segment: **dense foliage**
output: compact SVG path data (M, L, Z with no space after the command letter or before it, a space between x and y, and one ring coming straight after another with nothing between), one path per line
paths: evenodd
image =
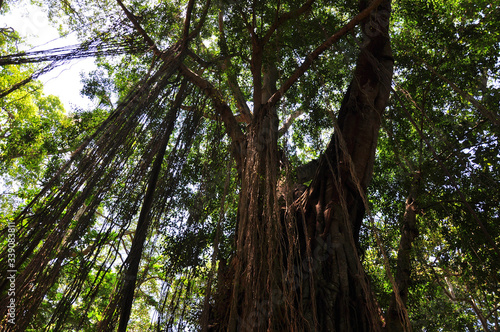
M128 1L123 4L144 30L142 34L117 1L37 1L54 21L64 18L68 30L77 31L82 42L100 39L123 48L122 54L95 53L98 69L82 78L82 93L94 99L95 109L65 111L57 97L42 95L42 84L34 79L0 99L1 235L7 234L7 225L28 205L25 215L45 210L48 221L58 208L61 223L41 227L49 234L60 227L69 230L50 250L60 260L58 268L43 266L45 275L59 274L46 288L27 331L92 331L108 322L117 291L124 287L123 268L129 256L155 171L155 159L164 148L166 157L158 162L158 183L152 197L149 223L137 277L128 331L201 329L207 308L213 306L225 285L218 284L234 253L241 179L228 126L207 92L187 82L186 75L170 73L144 36L149 36L160 50L170 49L184 37L186 12L191 12L191 31L197 31L182 62L217 89L238 120L238 128L245 131L256 96L253 90L251 35L248 28L250 20L262 39L278 15L309 6L298 17L284 22L269 36L263 54L263 71L276 71L274 93L312 52L358 13L358 5L347 1ZM402 280L400 257L408 258L406 307L412 331L498 331L500 322L500 145L500 3L496 1L408 1L393 1L390 34L395 64L391 98L380 129L373 179L368 191L370 207L360 232L360 255L383 317L392 305L394 285ZM318 158L327 145L363 40L357 27L322 54L282 98L277 108L280 132L278 143L282 162L279 179L297 178L298 167ZM4 65L20 40L15 31L0 27L0 91L4 91L36 72L38 64ZM29 256L42 250L42 231L26 229L26 220L17 224L19 238L41 238ZM408 210L415 212L414 224L408 225ZM26 256L17 269L30 267ZM277 68L266 68L266 63L277 63ZM410 247L401 250L405 238ZM128 106L137 103L141 111ZM28 204L44 188L41 195Z

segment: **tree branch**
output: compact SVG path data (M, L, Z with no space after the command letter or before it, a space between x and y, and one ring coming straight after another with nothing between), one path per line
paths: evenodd
M210 8L211 0L207 0L205 7L201 15L200 20L197 25L189 35L188 40L190 40L194 38L200 31L203 26L208 13L208 9Z
M228 49L225 36L224 29L223 17L222 12L219 12L219 22L220 44L221 50L224 57L224 62L222 68L225 73L226 73L229 85L235 97L237 106L241 114L241 117L244 122L248 124L251 123L252 117L251 111L246 103L246 100L237 81L236 75L232 70L233 67L230 58L226 55L228 55Z
M189 29L191 18L192 12L194 5L194 0L189 0L186 11L186 15L184 25L183 33L182 48L186 48L189 38Z
M238 170L241 170L245 147L245 136L239 127L238 122L231 109L223 99L223 97L219 90L214 87L211 83L194 72L182 63L179 67L180 73L192 83L201 89L212 101L216 111L219 115L224 123L227 133L232 141L232 152L237 164Z
M296 81L309 69L313 62L315 60L325 51L329 48L337 41L351 30L364 19L376 8L381 4L383 0L375 0L365 9L353 18L343 27L324 42L308 55L304 61L280 88L268 101L272 107L279 102L281 98Z
M255 111L261 107L262 102L261 98L262 80L261 74L262 64L262 44L260 39L258 35L255 31L256 26L255 5L255 0L252 3L252 24L249 23L246 13L239 7L240 13L245 23L245 26L249 33L251 37L252 49L252 54L250 62L252 76L253 82L253 91L254 113L255 117Z
M146 43L150 46L156 56L161 56L161 53L154 42L147 33L142 27L138 21L135 15L130 12L126 7L121 0L117 0L117 2L124 12L127 17L132 23L141 36L145 39Z
M257 36L254 29L254 25L252 26L249 22L248 18L245 12L240 8L239 9L240 15L241 15L244 22L244 25L250 34L252 38L256 38Z
M500 309L500 304L497 304L494 308L490 310L490 311L485 318L488 320L496 311Z
M304 113L304 111L302 110L298 110L293 113L290 116L281 128L280 128L278 133L280 137L284 135L293 123L295 119Z
M276 17L275 21L271 27L268 30L263 38L263 44L266 44L269 40L277 28L287 21L298 17L309 10L312 6L312 4L317 0L307 0L301 7L294 11L287 12L280 16L276 15ZM276 10L279 10L279 6L278 9Z
M400 97L396 92L395 95L397 100L398 100L413 126L429 148L430 150L452 185L458 193L462 201L471 214L473 218L476 222L484 234L486 241L490 243L495 252L498 257L500 257L500 250L494 239L491 236L488 230L483 222L479 218L476 212L469 203L466 198L464 194L451 174L446 166L445 166L434 147L429 140L418 126L411 114L405 106ZM418 109L421 110L416 103L406 91L398 87L395 87L404 94L407 99ZM397 90L392 90L395 92Z
M420 58L416 57L419 61L423 63L429 71L446 83L457 93L463 98L469 102L486 118L493 122L496 126L500 127L500 118L475 99L471 94L461 89L455 84L445 77L437 72L437 71L424 60Z

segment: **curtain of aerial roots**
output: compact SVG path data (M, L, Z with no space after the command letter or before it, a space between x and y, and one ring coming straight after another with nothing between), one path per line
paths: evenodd
M128 221L138 210L137 202L143 194L142 178L158 149L159 131L157 119L163 117L166 99L158 96L163 93L168 96L174 87L169 80L177 67L174 62L160 66L155 74L140 83L90 138L86 140L41 192L13 222L16 226L17 245L15 249L18 254L15 267L7 266L7 249L2 252L0 264L3 270L17 270L16 281L16 325L2 323L6 330L23 330L27 328L44 297L66 267L79 271L67 283L63 296L49 322L44 325L48 328L63 329L62 323L71 304L81 292L83 288L95 290L116 255L109 255L101 266L95 267L98 254L110 239L111 230L123 235L128 226ZM106 222L99 221L96 214L97 209L105 199L110 199L109 193L131 197L128 201L118 200L110 207ZM99 232L94 243L85 248L80 247L80 241L91 226ZM1 286L2 299L1 306L7 307L9 299L5 294L9 286L3 279ZM130 163L130 158L136 151L138 142L145 142L142 156ZM90 284L84 281L93 266L98 270L98 274ZM117 184L117 180L126 178L125 183ZM86 296L94 296L89 291Z
M103 331L113 330L119 317L119 331L126 331L131 311L138 275L139 265L142 257L146 239L151 233L152 228L157 228L157 224L164 214L167 202L173 195L188 152L191 148L192 141L195 136L201 116L201 111L196 107L192 108L196 110L180 116L185 118L184 123L178 125L179 131L174 147L163 161L165 151L176 122L177 115L187 93L185 81L179 90L176 98L163 123L160 127L160 131L164 132L162 146L155 158L154 165L149 176L149 182L138 219L133 241L128 256L122 269L121 279L111 300L106 309L103 320L99 324L98 330Z
M119 41L119 37L112 37L104 34L95 39L76 46L70 46L39 51L24 52L0 56L0 66L17 65L32 63L50 62L50 64L35 72L27 78L20 81L8 88L0 90L0 98L4 97L60 65L70 60L74 59L99 56L112 56L126 53L131 54L145 53L149 49L137 40L136 45L129 42Z
M178 130L177 137L174 143L172 150L167 151L168 155L164 160L160 178L158 180L149 211L149 227L147 237L151 236L152 231L162 230L160 236L182 233L183 231L176 219L170 220L167 215L172 212L170 207L176 204L176 197L179 193L179 182L186 169L192 167L187 164L188 155L192 148L194 140L198 135L203 114L205 101L200 102L199 98L189 101L191 111L179 111L179 115L175 126ZM164 268L165 283L168 283L167 278L177 278L179 283L187 282L189 287L184 291L180 290L177 295L170 298L171 302L167 310L170 318L167 328L172 327L174 317L178 317L181 325L187 310L189 310L190 304L187 299L190 299L193 285L198 271L196 266L187 270L180 267L184 262L167 250L165 255L169 256L168 263ZM120 323L122 330L128 325L124 315L125 294L124 290L131 271L130 263L125 265L114 297L117 301L111 301L105 313L104 320L99 325L101 330L108 331L113 328L108 325L106 329L107 322L115 322L120 314ZM137 254L133 254L131 249L129 261L133 259L137 260L142 258ZM168 292L161 295L159 303L164 300L168 301ZM158 317L157 328L163 328L160 317ZM159 249L154 241L150 250ZM158 305L157 312L162 315L163 311ZM139 277L136 273L136 283L141 282ZM142 273L142 280L148 276ZM181 124L179 118L183 118L183 122ZM139 228L134 236L138 236ZM187 303L179 303L183 300ZM130 293L129 297L135 295Z

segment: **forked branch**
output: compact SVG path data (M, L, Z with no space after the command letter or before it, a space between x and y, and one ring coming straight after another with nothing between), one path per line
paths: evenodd
M279 135L280 137L284 135L288 130L291 126L297 117L301 116L304 112L303 110L298 110L293 113L290 116L284 124L279 130Z
M248 124L251 123L252 115L242 91L237 81L237 77L233 71L233 66L230 59L224 31L224 25L222 12L219 12L219 23L220 45L222 53L225 58L222 67L227 76L228 82L231 89L235 97L237 106L240 112L240 116L244 122Z

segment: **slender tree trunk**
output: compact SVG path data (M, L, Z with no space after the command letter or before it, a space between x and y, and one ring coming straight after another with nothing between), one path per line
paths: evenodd
M120 300L119 305L120 315L118 332L126 332L132 308L136 286L136 282L140 263L143 253L144 247L151 221L150 213L154 198L158 180L169 141L174 128L175 120L179 109L185 97L186 85L186 80L181 85L173 106L169 111L164 122L166 129L161 142L161 145L153 163L148 185L137 224L137 226L129 253L124 265L125 266L123 279L120 291Z
M413 176L413 180L408 197L405 203L405 213L403 219L401 230L401 238L398 253L396 272L395 278L398 294L393 293L386 317L386 330L390 332L410 331L411 330L406 309L411 271L411 250L413 242L418 235L417 222L417 198L421 176L420 172L416 172Z

